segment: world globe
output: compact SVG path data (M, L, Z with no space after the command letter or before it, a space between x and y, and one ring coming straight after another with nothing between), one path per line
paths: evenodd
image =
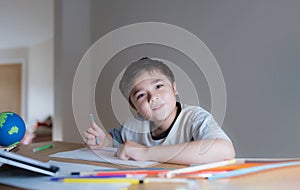
M24 136L26 129L25 123L24 122L22 118L17 114L13 112L1 112L0 115L0 146L7 146L12 145L21 141Z

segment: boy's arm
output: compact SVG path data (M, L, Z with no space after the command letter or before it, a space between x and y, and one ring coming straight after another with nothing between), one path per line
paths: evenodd
M232 143L226 140L222 139L216 139L212 140L201 140L193 141L188 143L172 145L161 146L157 146L149 148L149 154L146 154L149 156L150 160L154 160L160 162L164 162L180 164L200 164L217 161L221 161L227 159L231 159L235 157L235 152ZM160 154L163 152L165 154Z
M130 141L125 143L118 151L117 155L118 154L121 159L131 159L143 161L147 160L179 164L200 164L228 159L231 159L235 157L235 152L232 143L226 140L222 139L215 139L213 140L199 140L186 143L182 144L168 145L155 146L151 147L146 147Z

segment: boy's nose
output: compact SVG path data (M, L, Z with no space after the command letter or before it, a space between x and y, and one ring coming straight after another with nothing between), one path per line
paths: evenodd
M150 93L149 96L149 101L151 101L151 102L156 100L160 98L159 97L158 94L154 93Z

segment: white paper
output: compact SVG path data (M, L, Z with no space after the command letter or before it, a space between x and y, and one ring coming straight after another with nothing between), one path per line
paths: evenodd
M71 151L61 152L50 155L50 157L68 158L75 159L86 160L90 161L105 162L114 164L119 165L123 165L139 167L148 167L157 164L157 162L145 161L124 160L119 159L119 158L114 156L117 149L115 148L106 147L106 148L96 150L92 150L88 148L84 148Z
M59 181L51 181L51 176L45 176L17 168L13 168L13 169L1 172L0 173L0 183L15 186L24 189L29 189L58 190L63 190L67 189L78 190L92 190L97 189L114 190L118 190L121 188L126 188L130 186L130 184L126 183L103 184L99 183L66 183ZM79 172L96 170L107 169L111 168L83 164L79 164L63 162L53 161L49 161L48 163L59 167L60 171L57 177L62 176L69 176L71 172Z

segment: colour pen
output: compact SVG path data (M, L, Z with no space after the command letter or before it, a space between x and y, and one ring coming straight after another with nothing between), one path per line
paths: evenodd
M48 144L50 145L46 145L35 148L33 148L33 152L38 152L44 150L49 149L53 147L53 144Z
M120 168L122 169L118 168L114 168L112 169L103 169L97 170L97 169L92 171L80 172L72 172L71 175L79 175L90 174L88 173L93 174L103 172L109 172L126 173L128 171L142 171L140 170L150 171L154 170L161 171L166 171L169 169L163 168Z
M139 179L125 178L65 178L61 181L68 183L122 183L139 184L140 182L140 180Z
M91 124L92 126L94 122L95 121L94 116L93 114L90 114L90 118ZM97 136L95 136L96 145L100 144L99 143L99 140Z
M10 146L6 147L8 148L3 149L8 152L16 152L19 148L18 149L19 145L17 142L16 144L14 144Z
M170 169L169 169L161 167L149 168L151 167L138 167L134 168L117 168L101 169L97 169L92 171L100 172L115 171L129 171L144 170L172 170Z
M139 174L156 175L170 171L171 170L126 170L128 171L125 170L121 171L110 171L94 172L82 172L76 173L78 175L83 176L97 176L106 175L123 174L132 174L136 175ZM72 173L74 175L75 173Z
M120 174L116 174L114 175L97 176L71 176L57 177L53 177L49 180L54 181L60 181L65 179L66 178L76 178L74 179L83 178L126 178L133 177L132 175Z
M208 180L213 180L217 179L233 177L249 174L257 172L279 168L285 167L289 167L293 166L300 165L300 161L296 162L290 162L280 163L270 164L258 166L242 169L235 170L225 173L221 174L217 174L213 175L210 177L208 177Z
M72 183L123 183L138 184L157 183L188 183L189 179L181 178L146 178L142 179L126 178L84 178L67 178L63 179L63 182Z
M170 178L180 174L189 173L198 171L205 170L218 167L223 166L234 164L236 163L236 159L232 159L230 160L222 161L211 163L195 166L183 168L172 170L161 175L168 178Z

